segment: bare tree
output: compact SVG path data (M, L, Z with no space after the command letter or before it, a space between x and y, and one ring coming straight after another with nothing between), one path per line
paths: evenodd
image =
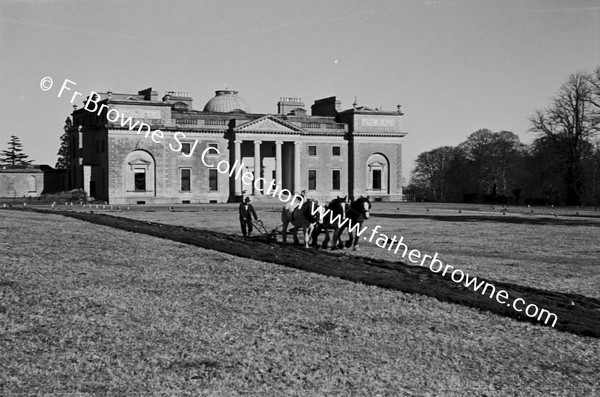
M480 129L469 136L466 141L458 145L464 152L470 164L472 171L473 184L476 184L477 190L493 196L499 194L506 196L510 190L511 178L511 172L518 164L516 160L525 146L520 141L518 136L509 131L503 131L495 133L487 129Z
M585 150L589 145L589 141L598 130L598 105L595 101L595 81L592 75L580 72L571 75L565 84L561 87L548 108L537 111L530 119L532 126L530 131L540 133L551 142L556 154L556 158L564 168L564 181L566 192L566 203L571 206L580 204L584 186L581 167Z
M426 152L420 154L416 161L416 166L412 173L411 184L416 187L420 187L430 192L434 201L444 201L447 199L448 181L448 173L451 169L454 161L460 154L460 149L453 147L445 146Z

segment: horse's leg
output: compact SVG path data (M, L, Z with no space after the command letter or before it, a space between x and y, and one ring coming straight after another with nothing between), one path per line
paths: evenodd
M304 234L304 244L305 248L309 248L309 241L312 233L314 229L314 226L310 225L307 227L303 228Z
M339 248L339 244L341 233L341 228L335 228L333 232L332 242L331 247L332 250L335 250Z
M310 234L311 243L309 244L314 248L318 248L318 237L322 230L322 227L318 226L312 228L312 232Z
M294 239L294 243L295 245L299 245L300 244L299 241L297 234L299 227L294 225L294 228L292 229L294 234L293 233Z
M322 248L328 248L329 240L330 242L330 232L328 228L327 227L323 227L325 238L322 243Z
M352 246L353 242L353 233L357 233L355 232L351 232L349 228L348 231L348 240L346 241L345 246L346 248L350 248Z
M343 234L346 228L344 227L340 229L338 236L338 248L345 248L345 245L343 239ZM349 230L347 231L348 235L350 233Z
M359 236L357 232L355 230L354 234L353 249L354 251L359 250L358 239L359 241ZM358 222L359 228L362 226L362 222Z
M282 228L282 244L286 244L287 237L287 233L288 223L286 222L284 222Z

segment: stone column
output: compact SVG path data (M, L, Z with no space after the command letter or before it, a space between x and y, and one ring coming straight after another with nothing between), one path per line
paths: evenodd
M235 146L234 149L234 153L235 159L234 164L238 164L235 166L238 167L241 165L241 145L242 141L240 140L235 140L234 142ZM235 188L234 190L235 196L241 196L242 194L242 183L241 178L236 178L238 179L234 179L234 184ZM235 172L232 177L235 178L235 176L237 172Z
M261 191L256 187L255 181L259 178L261 177L261 156L260 149L262 141L257 140L255 141L254 142L254 177L253 190L255 195L259 195Z
M276 186L278 186L280 190L281 189L282 181L282 147L283 141L276 141L276 158L275 156L276 164Z
M294 150L295 148L294 155L294 190L296 194L300 194L302 190L301 175L300 161L301 155L301 142L294 142Z
M83 188L86 193L86 195L87 199L91 201L90 191L91 173L91 168L93 168L89 165L84 165L83 168Z

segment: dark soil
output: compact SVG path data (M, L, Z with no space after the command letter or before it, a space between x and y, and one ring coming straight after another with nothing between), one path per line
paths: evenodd
M436 298L441 301L451 302L488 311L500 315L540 325L544 324L517 312L505 304L501 304L487 295L472 291L446 277L433 273L427 268L406 265L401 262L394 262L350 255L337 254L323 250L311 249L244 239L238 236L205 230L130 219L108 215L69 211L51 211L51 212L97 224L154 236L218 251L237 256L277 264L302 270L409 293L416 293ZM557 315L556 329L574 334L600 338L600 300L579 295L555 292L512 284L487 280L496 287L496 291L503 289L509 293L508 302L520 297L527 303L520 302L521 307L532 303ZM46 210L33 210L39 212L50 212Z

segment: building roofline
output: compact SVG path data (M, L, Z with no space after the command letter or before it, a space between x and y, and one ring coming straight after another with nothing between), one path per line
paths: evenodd
M338 115L347 114L361 114L382 115L397 116L401 116L404 114L402 113L398 113L398 111L390 111L374 110L356 109L350 108L352 109L347 109L342 111L338 113Z
M41 173L49 171L59 171L46 164L38 164L36 165L0 165L0 172L9 173L30 173L32 172Z

